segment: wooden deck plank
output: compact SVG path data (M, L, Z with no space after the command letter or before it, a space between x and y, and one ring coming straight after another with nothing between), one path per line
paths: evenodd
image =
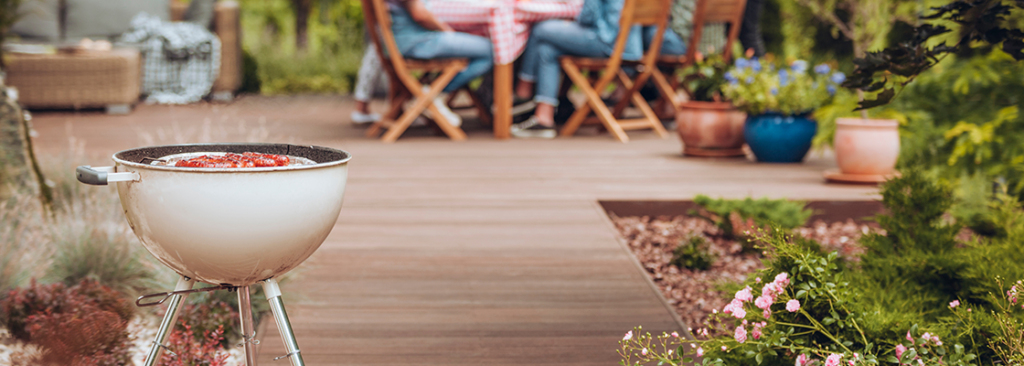
M270 141L321 145L345 149L353 154L344 206L334 229L321 248L283 283L284 299L306 363L312 365L605 365L617 364L617 342L625 331L639 324L652 331L681 329L617 237L596 200L683 200L698 194L728 197L760 196L840 200L878 198L876 187L824 185L821 173L836 165L828 155L815 155L803 164L759 164L743 159L698 159L681 157L678 139L661 139L652 133L632 132L628 145L583 129L573 138L552 141L522 140L495 141L492 134L467 122L468 141L453 142L422 129L410 129L395 145L362 138L362 131L342 121L353 105L348 97L244 97L229 105L141 106L125 117L88 112L39 112L35 114L36 145L44 158L65 155L70 146L85 152L88 165L110 165L109 156L119 150L156 144L222 141ZM285 350L268 318L260 329L259 363L270 365Z

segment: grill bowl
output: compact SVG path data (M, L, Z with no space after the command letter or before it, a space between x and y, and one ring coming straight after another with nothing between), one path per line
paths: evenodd
M192 144L139 148L117 152L113 157L116 172L135 172L138 180L116 182L121 204L130 226L147 250L161 262L180 274L206 283L245 286L282 274L298 266L320 246L332 229L340 212L347 178L347 163L352 156L346 152L330 148L281 144ZM312 160L316 164L263 168L227 169L189 168L155 165L153 161L165 156L201 152L225 152L242 153L246 151L302 157Z

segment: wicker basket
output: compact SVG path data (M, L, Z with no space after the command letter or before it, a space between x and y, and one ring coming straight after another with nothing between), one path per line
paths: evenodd
M102 52L100 51L36 55L30 54L10 54L6 56L8 66L6 83L17 88L19 92L19 103L28 108L79 108L102 107L121 105L125 106L133 104L139 99L140 91L141 70L139 51L127 48Z

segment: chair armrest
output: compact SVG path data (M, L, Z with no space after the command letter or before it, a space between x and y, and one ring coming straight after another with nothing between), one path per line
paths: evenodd
M239 2L232 0L221 0L216 2L214 18L214 30L221 42L221 64L220 73L213 86L213 92L234 92L241 86L242 76L242 56L240 28L240 11Z

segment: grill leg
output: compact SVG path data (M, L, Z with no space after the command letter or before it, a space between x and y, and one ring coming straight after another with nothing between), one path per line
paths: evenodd
M253 324L253 320L250 296L249 290L249 286L244 286L237 289L238 293L238 298L241 329L243 346L244 346L245 362L245 366L256 366L256 355L253 346L259 342L255 339L255 332Z
M156 338L146 358L144 365L149 366L156 365L165 347L164 343L176 324L177 317L179 308L188 294L175 294L170 297L167 310L158 330ZM192 290L195 281L183 276L179 278L174 291Z
M301 355L281 298L281 292L278 283L273 279L269 279L263 282L264 292L270 304L271 310L278 328L280 334L286 348L287 354L276 359L288 358L292 366L305 366L304 362Z

